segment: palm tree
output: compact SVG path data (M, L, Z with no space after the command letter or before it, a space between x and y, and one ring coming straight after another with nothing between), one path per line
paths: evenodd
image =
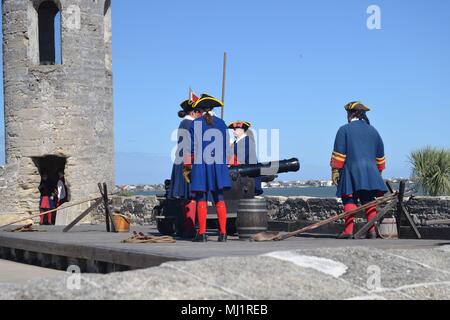
M412 152L410 156L410 161L413 167L413 178L417 180L419 185L422 187L425 193L431 196L441 196L450 195L450 150L439 149L428 146L429 147Z

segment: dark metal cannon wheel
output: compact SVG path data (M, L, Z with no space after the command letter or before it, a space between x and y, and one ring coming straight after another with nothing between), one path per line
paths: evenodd
M175 234L176 230L175 220L171 219L157 219L157 228L159 232L163 235L168 236L172 236Z

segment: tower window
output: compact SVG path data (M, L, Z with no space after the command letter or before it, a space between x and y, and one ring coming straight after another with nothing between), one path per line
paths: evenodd
M39 45L40 65L49 65L60 64L62 63L61 52L61 14L57 5L52 1L45 1L38 7L39 35Z
M112 70L112 21L111 2L110 0L106 0L105 2L104 13L104 32L105 54L105 65L107 70L111 72Z

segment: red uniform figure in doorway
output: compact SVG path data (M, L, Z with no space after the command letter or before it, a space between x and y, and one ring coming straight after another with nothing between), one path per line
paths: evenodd
M40 210L41 214L40 219L40 225L55 225L56 221L56 213L52 213L44 214L43 213L50 211L56 208L55 199L55 188L45 172L42 176L42 180L39 189L41 195L40 198Z

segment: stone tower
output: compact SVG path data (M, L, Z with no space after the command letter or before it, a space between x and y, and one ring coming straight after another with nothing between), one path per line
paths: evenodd
M3 0L3 38L6 162L6 166L0 168L0 213L30 211L38 210L39 194L38 187L41 180L41 175L44 171L54 180L61 171L65 172L71 203L98 195L97 182L107 182L111 191L114 186L113 94L112 73L112 51L111 0ZM65 217L57 222L62 225L73 217ZM78 212L83 208L76 208L71 215Z

